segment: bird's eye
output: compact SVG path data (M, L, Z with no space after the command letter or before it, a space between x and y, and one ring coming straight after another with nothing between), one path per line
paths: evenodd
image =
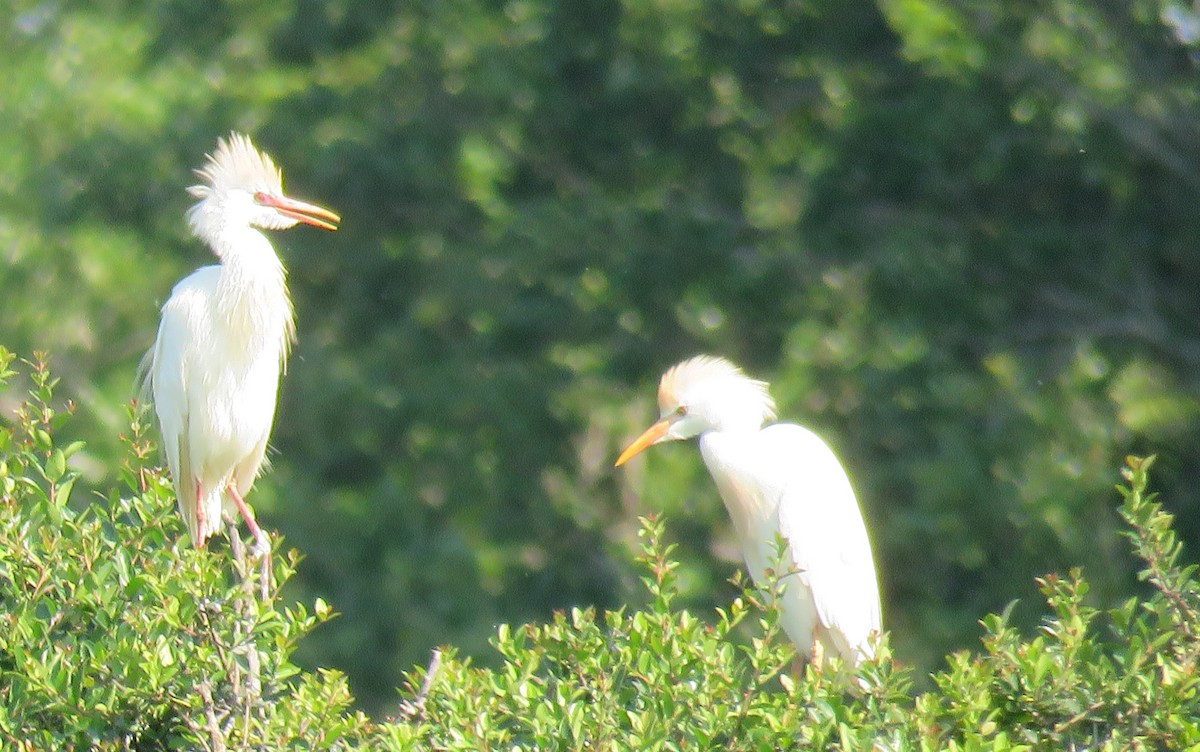
M686 416L688 411L686 405L679 405L674 412L675 416L682 417Z
M255 203L262 204L266 204L269 198L268 193L261 191L256 191L253 196Z

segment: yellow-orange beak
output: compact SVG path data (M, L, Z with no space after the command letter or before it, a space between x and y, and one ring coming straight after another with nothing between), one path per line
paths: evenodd
M297 221L320 228L333 231L337 229L336 223L340 222L340 216L328 210L318 206L282 196L277 196L266 193L261 193L256 196L257 201L262 205L274 208L281 214Z
M619 467L646 448L662 440L669 430L671 423L669 419L664 418L648 428L623 451L616 461L614 466Z

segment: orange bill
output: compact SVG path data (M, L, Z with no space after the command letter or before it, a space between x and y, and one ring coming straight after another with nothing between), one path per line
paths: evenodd
M318 206L283 196L277 196L266 193L260 193L256 198L258 202L263 205L273 207L283 215L309 225L328 230L337 230L336 223L340 222L340 216L328 210Z
M669 419L662 419L650 427L632 442L621 454L616 461L614 466L619 467L646 448L663 439L670 427L671 423Z

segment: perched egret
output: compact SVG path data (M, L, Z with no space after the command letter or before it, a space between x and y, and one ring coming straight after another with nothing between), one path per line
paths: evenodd
M652 444L699 436L699 449L728 511L748 569L756 582L764 585L768 568L779 570L781 624L800 655L820 666L823 655L836 654L850 667L873 654L873 635L881 629L880 603L872 553L865 526L847 475L831 450L817 435L798 425L782 423L762 426L775 417L775 407L766 383L751 379L726 359L700 355L672 367L661 379L658 396L661 419L634 440L615 461L618 467ZM785 542L784 561L779 561L778 535Z
M246 136L235 133L218 141L217 149L195 173L203 182L188 189L199 200L186 214L192 233L209 245L221 264L202 267L178 283L164 306L156 341L142 363L161 429L163 445L182 515L194 545L199 547L221 529L223 513L229 519L232 541L236 536L237 512L244 518L255 541L256 552L264 556L270 545L244 499L262 466L274 416L280 377L294 333L293 312L282 264L265 235L256 228L282 230L301 222L332 231L341 218L328 210L289 198L283 194L281 172L267 155L258 151Z

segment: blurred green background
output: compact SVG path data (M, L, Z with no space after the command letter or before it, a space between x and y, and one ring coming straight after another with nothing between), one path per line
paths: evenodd
M636 603L636 515L665 512L690 608L726 603L739 562L722 506L692 446L661 447L617 473L610 468L619 447L654 417L654 386L663 368L697 351L726 355L772 383L783 416L821 432L848 465L872 532L884 593L885 623L902 660L923 670L940 665L945 651L975 644L979 617L1020 598L1014 617L1030 626L1042 611L1032 576L1081 563L1101 605L1129 593L1135 569L1116 533L1114 472L1126 452L1159 453L1158 476L1187 542L1199 539L1200 421L1200 14L1177 0L1060 0L1056 2L581 0L216 3L10 0L0 12L0 257L0 343L23 353L46 349L78 414L72 430L91 443L76 463L93 489L112 483L135 367L156 333L158 309L176 280L213 258L184 228L191 171L229 130L246 131L281 164L290 193L339 210L345 221L337 234L300 229L272 237L288 268L300 340L282 387L271 471L250 496L264 523L305 555L295 596L327 598L344 615L305 643L304 661L346 670L365 708L386 709L401 672L448 643L485 662L496 623L545 619L557 607Z

